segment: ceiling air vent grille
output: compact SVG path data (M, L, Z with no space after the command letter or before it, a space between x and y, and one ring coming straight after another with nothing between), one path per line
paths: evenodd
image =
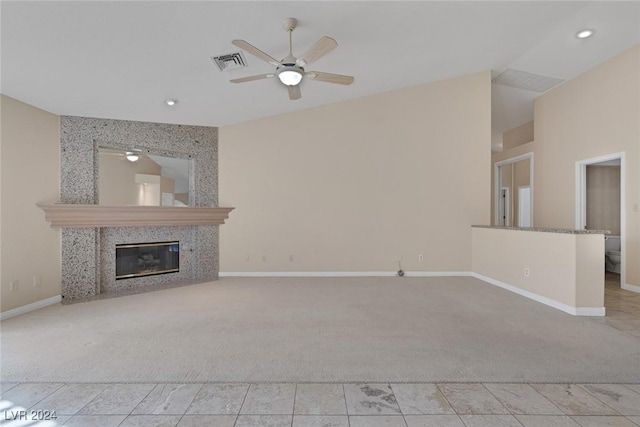
M565 80L511 69L508 69L503 72L493 79L493 83L506 86L540 92L545 92L564 81Z
M247 67L247 63L241 51L233 53L217 56L211 58L213 62L217 65L220 71L227 71L235 69Z

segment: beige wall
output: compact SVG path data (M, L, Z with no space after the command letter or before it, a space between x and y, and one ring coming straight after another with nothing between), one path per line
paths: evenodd
M597 230L609 230L613 236L620 236L620 166L590 166L586 167L586 203L587 217L586 224L588 229Z
M640 44L630 50L538 97L534 104L536 147L535 161L534 220L537 226L575 228L575 162L614 153L625 152L626 158L625 200L626 204L626 283L640 286L640 213L637 209L640 198Z
M535 122L531 121L503 133L503 151L508 150L520 145L528 143L534 140L534 123Z
M479 228L473 228L473 272L573 308L602 308L604 303L604 272L603 267L604 239L602 234L571 234ZM529 277L524 276L524 268L529 268Z
M0 151L1 201L1 252L0 259L1 269L0 310L3 312L60 294L60 230L50 228L44 217L44 212L36 206L36 202L55 201L59 199L59 117L3 95L1 99L1 137ZM10 281L18 281L17 292L10 292ZM34 288L34 276L38 286Z
M406 270L441 271L469 271L471 267L471 224L489 222L490 142L490 72L481 73L403 89L354 100L220 128L219 159L220 206L237 207L230 219L220 229L220 271L396 271L400 257ZM424 262L418 262L418 254L424 254Z

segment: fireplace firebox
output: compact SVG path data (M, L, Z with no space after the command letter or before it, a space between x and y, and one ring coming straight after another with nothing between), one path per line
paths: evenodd
M144 243L128 244L116 244L116 280L153 275L171 273L179 271L179 241L171 242Z

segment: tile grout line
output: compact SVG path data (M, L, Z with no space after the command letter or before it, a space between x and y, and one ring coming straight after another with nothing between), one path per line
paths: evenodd
M295 414L295 406L297 394L297 389L298 385L299 384L295 383L294 393L293 404L291 420L290 426L293 427L294 418Z
M236 415L236 419L235 419L233 427L236 427L239 418L243 407L247 397L252 384L250 382L248 385L247 383L247 388L241 404Z
M177 426L178 426L191 407L197 396L200 392L204 386L204 384L202 384L198 390L196 392L190 402L185 409L184 413L181 415L179 420L178 421Z
M508 415L514 416L515 418L515 414L494 394L486 387L484 383L480 383L483 388L484 389L495 399L501 404L504 409L508 411ZM519 419L518 422L520 422Z

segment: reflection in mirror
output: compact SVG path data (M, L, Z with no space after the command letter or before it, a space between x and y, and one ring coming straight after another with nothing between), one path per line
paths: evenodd
M189 175L190 160L160 156L143 153L139 151L129 151L99 147L98 152L99 166L98 191L99 205L135 205L158 206L189 206Z
M531 227L532 223L531 161L530 157L525 159L506 163L498 166L498 182L496 202L496 224L506 226Z

